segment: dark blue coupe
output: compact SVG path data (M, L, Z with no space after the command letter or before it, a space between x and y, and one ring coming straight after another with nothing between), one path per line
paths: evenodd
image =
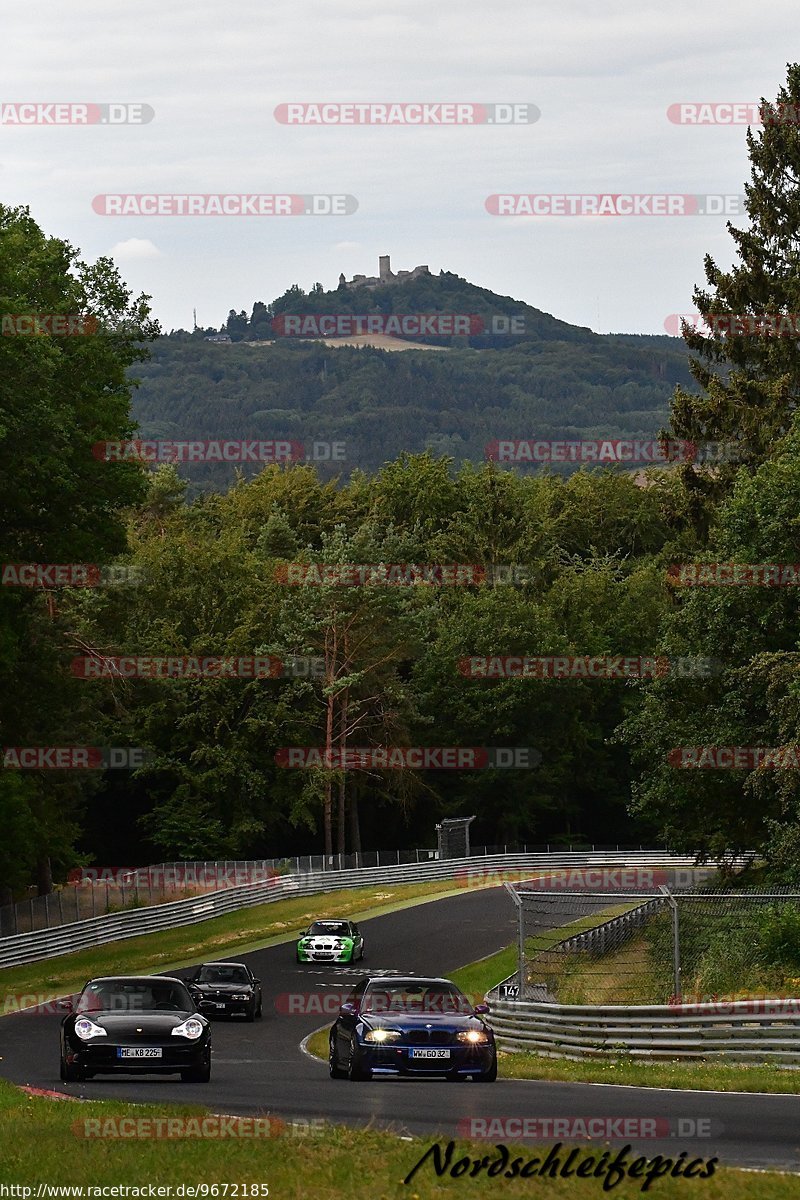
M438 978L402 978L385 976L361 979L344 1003L330 1032L329 1069L332 1078L365 1081L380 1075L412 1077L443 1076L451 1080L469 1078L492 1083L497 1077L497 1060L494 1033L481 1017L489 1011L487 1004L472 1006L466 996L449 980Z

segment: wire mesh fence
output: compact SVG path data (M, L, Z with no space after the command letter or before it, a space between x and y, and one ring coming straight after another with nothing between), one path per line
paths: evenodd
M578 1005L731 1003L743 999L800 997L800 893L788 890L734 891L704 882L677 887L672 882L634 891L620 889L545 891L525 885L507 885L519 908L519 968L514 994L529 1000Z
M87 868L71 873L76 876L46 895L34 895L0 907L0 938L43 930L127 909L154 905L293 874L399 865L418 865L436 861L439 857L437 849L418 848L407 850L373 850L349 854L307 855L251 860L215 860L168 862L140 867ZM569 844L472 846L471 858L509 853L644 852L643 846Z

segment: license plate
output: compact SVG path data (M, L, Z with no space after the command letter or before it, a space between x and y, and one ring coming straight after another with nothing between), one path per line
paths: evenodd
M117 1052L118 1058L162 1058L162 1048L158 1047L118 1047Z
M226 1007L225 1003L221 1002L214 1002L214 1007L218 1009L223 1009Z
M450 1059L450 1049L415 1048L411 1048L411 1057L419 1059Z

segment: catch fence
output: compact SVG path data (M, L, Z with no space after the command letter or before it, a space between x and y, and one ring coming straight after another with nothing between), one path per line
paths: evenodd
M640 878L653 877L650 886L626 891L619 888L596 890L570 890L539 890L535 882L506 886L518 907L518 972L500 987L503 997L566 1006L650 1005L733 1002L750 998L791 997L800 994L800 893L786 889L738 891L720 889L712 871L702 870L638 871Z

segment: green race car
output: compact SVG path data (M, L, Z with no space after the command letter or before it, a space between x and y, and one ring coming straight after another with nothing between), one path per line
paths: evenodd
M298 941L296 955L298 963L311 962L322 962L351 963L364 958L364 940L357 927L353 922L346 920L324 919L313 922Z

